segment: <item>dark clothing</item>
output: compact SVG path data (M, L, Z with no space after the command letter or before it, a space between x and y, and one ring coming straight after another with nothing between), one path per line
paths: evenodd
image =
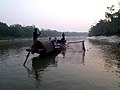
M65 35L66 34L62 33L62 37L65 37Z
M65 37L65 34L63 33L62 32L62 37L66 38Z
M40 35L36 33L38 32L33 32L33 41L36 41L38 36Z
M62 33L62 38L63 42L65 39L65 35L66 34Z

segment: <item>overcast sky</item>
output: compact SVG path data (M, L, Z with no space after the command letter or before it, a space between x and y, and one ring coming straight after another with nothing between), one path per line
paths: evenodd
M92 25L101 19L104 19L105 13L107 11L106 7L111 5L114 4L117 9L119 8L118 1L119 0L0 0L0 21L8 24L9 25L13 24L30 25L34 25L39 28L52 29L52 30L63 31L70 31L83 32L87 32L91 26Z

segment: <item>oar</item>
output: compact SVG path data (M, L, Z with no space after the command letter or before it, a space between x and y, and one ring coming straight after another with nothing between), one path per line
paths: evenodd
M23 66L25 66L25 64L30 54L30 51L28 51L28 53L24 62Z

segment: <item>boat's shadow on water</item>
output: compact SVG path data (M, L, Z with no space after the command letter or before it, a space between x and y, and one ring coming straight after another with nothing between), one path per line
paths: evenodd
M36 79L34 80L40 81L41 79L41 75L45 70L47 67L57 67L57 61L56 56L60 53L56 53L49 55L45 57L39 57L41 56L34 57L30 60L32 60L32 64L30 69L28 66L24 65L22 65L26 68L28 75L28 77L32 78L31 77Z

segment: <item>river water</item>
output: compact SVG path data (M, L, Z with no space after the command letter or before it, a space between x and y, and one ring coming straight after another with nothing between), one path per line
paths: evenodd
M24 68L23 64L26 57L27 53L25 49L30 47L32 45L32 41L30 40L18 40L10 41L0 42L0 90L120 90L120 50L117 46L117 42L108 42L105 40L100 40L90 39L78 37L70 37L72 38L67 38L67 41L70 41L85 40L85 45L86 51L84 52L82 51L72 52L67 49L65 53L54 54L45 58L38 58L38 54L30 55L29 57L25 66Z

